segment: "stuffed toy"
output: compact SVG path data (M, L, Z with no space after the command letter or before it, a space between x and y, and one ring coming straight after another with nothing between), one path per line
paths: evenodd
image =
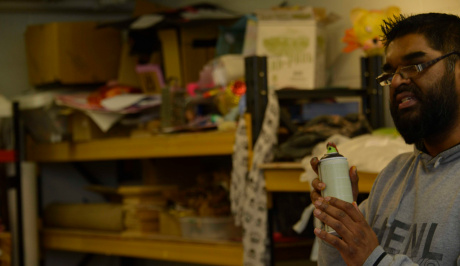
M347 29L344 38L341 40L348 45L342 51L348 53L361 47L367 56L382 55L384 51L383 45L380 39L382 34L381 27L382 21L387 18L392 18L400 14L400 8L393 6L383 10L367 10L360 8L356 8L351 11L350 16L354 28Z

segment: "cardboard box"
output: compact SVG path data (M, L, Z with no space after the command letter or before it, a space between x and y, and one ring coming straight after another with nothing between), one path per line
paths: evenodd
M199 79L199 74L203 67L211 60L215 58L216 54L216 46L219 33L219 26L230 25L236 21L232 19L226 20L214 20L192 21L183 24L176 29L163 29L159 30L158 35L161 41L162 45L163 62L165 78L167 81L173 78L177 80L179 85L184 86L191 82L197 82Z
M91 118L82 112L76 111L72 113L69 119L70 121L70 133L72 141L77 142L81 142L93 140L98 139L107 138L126 137L130 136L131 131L134 127L130 126L126 126L119 124L115 125L106 132L103 132Z
M163 29L158 31L158 35L161 41L162 45L162 52L163 62L164 74L167 80L169 79L173 79L177 80L177 84L182 84L182 73L180 53L179 45L178 34L176 29Z
M127 85L135 87L140 87L141 85L139 78L135 70L138 62L137 56L130 55L130 45L126 40L122 45L121 51L120 60L118 71L118 75L117 80L119 84Z
M258 11L257 36L256 53L260 56L267 56L268 86L276 89L285 88L310 89L325 87L325 54L326 44L325 33L320 23L315 18L314 12L312 8L303 8L305 9L287 10L268 10Z
M55 83L70 84L103 83L117 78L119 59L121 52L121 34L119 30L108 28L96 29L97 22L61 22L38 25L33 25L28 27L25 34L26 48L30 83L37 85Z

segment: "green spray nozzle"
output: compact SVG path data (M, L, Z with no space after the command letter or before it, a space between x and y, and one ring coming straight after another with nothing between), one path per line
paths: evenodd
M338 153L338 151L334 143L328 143L327 146L327 152L328 154L333 153Z

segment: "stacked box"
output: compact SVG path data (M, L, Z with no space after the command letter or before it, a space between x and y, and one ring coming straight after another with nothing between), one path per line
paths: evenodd
M286 88L309 89L320 88L325 86L325 53L326 46L325 33L320 23L315 18L314 10L311 8L301 8L293 10L286 9L276 10L262 10L257 12L258 19L257 28L257 34L256 53L260 56L267 56L268 86L277 89Z
M160 214L166 209L167 199L178 189L174 186L122 186L118 188L117 193L122 196L122 201L124 212L123 225L124 223L125 229L124 234L135 235L150 233L159 233L160 229Z
M97 22L56 22L52 23L28 26L25 35L27 58L30 82L35 85L41 85L54 83L71 84L104 83L110 80L117 78L119 61L121 50L121 31L111 28L97 28Z
M219 33L219 26L226 26L234 23L236 19L217 19L215 20L193 20L182 24L178 27L173 29L162 29L157 32L162 44L162 49L164 72L167 81L171 79L177 80L177 85L184 86L189 83L198 81L201 68L216 56L216 46Z

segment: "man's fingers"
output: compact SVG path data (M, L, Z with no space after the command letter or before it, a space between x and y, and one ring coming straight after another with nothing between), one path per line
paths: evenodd
M342 238L341 240L345 243L345 247L335 242L328 242L336 247L341 253L345 252L349 253L352 246L362 245L362 241L360 237L365 237L366 234L362 227L355 227L356 223L361 224L363 220L363 217L355 205L335 198L326 197L323 201L316 201L315 204L316 208L314 211L314 216L330 227ZM337 241L333 238L330 238L330 241ZM360 216L362 218L352 218ZM322 232L320 235L325 236Z
M320 193L319 193L314 190L310 192L310 196L311 202L315 202L316 201L322 197Z
M312 182L311 184L312 188L310 192L310 197L312 201L313 202L314 202L320 198L321 198L321 192L326 186L324 183L319 180L319 178L315 178ZM313 157L310 162L312 169L314 170L317 175L318 173L318 164L319 162L317 157Z
M335 230L336 234L343 238L341 239L322 230L318 230L318 228L315 229L315 234L338 249L339 251L344 250L347 246L345 239L353 239L352 234L344 224L340 221L331 216L327 213L317 208L314 212L315 217L316 217L324 223L330 227ZM331 208L333 207L328 207Z
M313 157L310 161L311 166L315 173L318 174L318 165L319 161L317 157Z
M318 179L320 178L316 178L312 181L312 185L313 189L317 191L317 192L321 192L326 186L325 183L322 182Z
M323 204L329 204L331 209L332 209L336 212L329 211L327 212L331 215L337 218L342 217L345 215L350 218L355 222L362 222L364 218L364 217L355 204L343 201L333 197L326 197ZM341 220L345 222L345 220L340 219Z
M313 203L321 197L321 191L325 188L325 184L320 181L319 178L315 178L312 182L311 184L313 189L311 189L310 193L310 197L312 201Z
M342 210L331 204L329 204L330 198L326 197L324 201L320 200L315 201L314 204L316 208L314 212L315 216L316 216L322 221L330 226L335 229L337 233L343 237L350 235L349 228L345 227L353 222L353 221L348 214L348 211ZM355 207L350 204L353 208Z
M359 177L357 173L357 169L356 166L352 166L349 171L349 174L351 182L353 196L353 200L356 201L359 193L359 189L358 185L359 181Z
M315 235L333 246L337 249L339 250L343 250L347 248L347 244L339 238L338 237L328 233L325 231L318 228L315 228L314 231Z

